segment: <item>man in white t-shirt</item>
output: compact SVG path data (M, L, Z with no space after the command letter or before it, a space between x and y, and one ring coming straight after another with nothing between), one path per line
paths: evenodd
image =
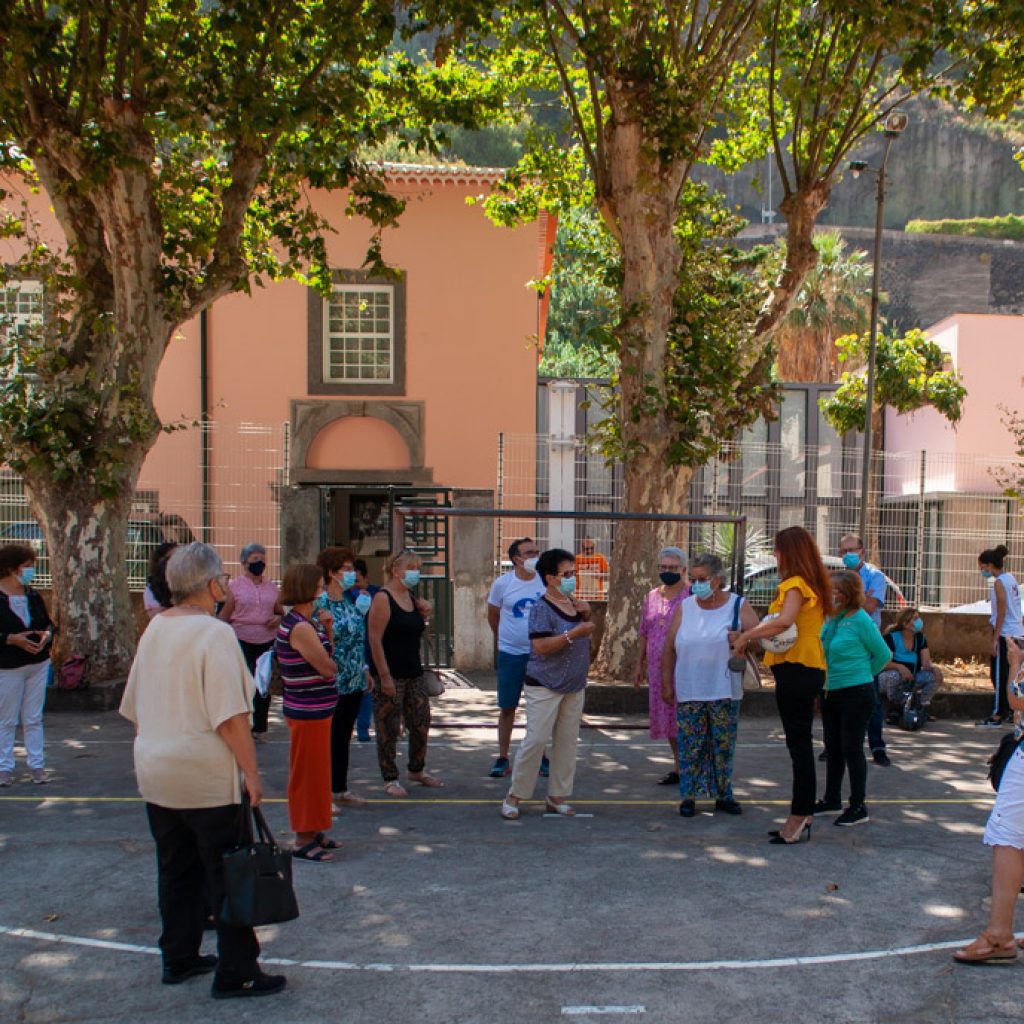
M540 550L531 538L521 538L511 544L507 552L514 568L494 581L488 596L487 620L497 640L498 735L499 753L489 773L491 778L501 778L510 775L509 748L516 712L521 696L531 648L528 629L529 611L544 592L544 583L534 570ZM546 776L548 767L546 755L542 763L541 774Z

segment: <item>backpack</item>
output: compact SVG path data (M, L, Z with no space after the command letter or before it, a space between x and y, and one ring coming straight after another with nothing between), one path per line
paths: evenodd
M86 668L86 659L83 655L73 654L66 658L57 671L57 686L61 689L69 691L85 690L89 684L85 676Z

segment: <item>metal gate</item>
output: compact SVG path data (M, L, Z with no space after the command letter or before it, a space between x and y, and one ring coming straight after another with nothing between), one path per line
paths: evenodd
M367 484L321 485L320 539L322 548L334 542L334 503L338 495L353 496L371 494L380 496L382 500L380 530L389 540L393 535L394 510L397 504L417 511L407 518L403 546L416 552L422 560L422 575L418 595L431 602L433 609L423 636L422 656L425 666L447 668L452 662L454 625L453 590L450 567L450 538L448 517L431 514L431 508L451 508L451 490L444 488L404 485L379 485Z

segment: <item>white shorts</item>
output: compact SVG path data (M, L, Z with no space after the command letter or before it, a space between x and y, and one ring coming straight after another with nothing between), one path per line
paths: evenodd
M986 845L1011 847L1024 851L1024 751L1018 749L1007 763L993 809L986 825L983 841Z

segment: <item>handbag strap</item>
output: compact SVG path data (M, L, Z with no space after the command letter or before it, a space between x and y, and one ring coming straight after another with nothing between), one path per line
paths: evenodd
M743 599L741 595L736 595L733 608L733 614L731 630L734 632L738 631L739 625L740 607Z
M243 783L240 822L240 845L252 844L257 839L261 842L276 846L276 840L260 808L252 805L248 792Z

